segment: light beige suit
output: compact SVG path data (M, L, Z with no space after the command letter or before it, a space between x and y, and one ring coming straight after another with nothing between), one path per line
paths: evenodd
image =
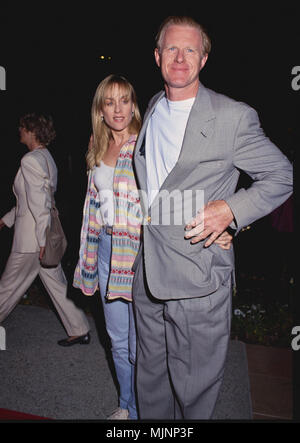
M41 279L55 306L69 336L84 335L89 331L89 324L82 310L78 309L71 300L67 298L67 282L60 263L56 268L42 268L39 261L40 247L45 246L46 239L45 235L47 227L50 223L50 216L51 200L49 186L56 190L57 182L57 169L53 158L47 149L36 149L25 154L21 160L21 164L14 181L13 189L17 202L15 207L1 218L7 227L14 227L14 235L11 253L0 281L0 324L13 309L38 275Z

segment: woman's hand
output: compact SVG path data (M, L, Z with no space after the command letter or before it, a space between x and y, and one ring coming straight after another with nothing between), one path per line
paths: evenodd
M215 241L215 243L219 245L222 249L229 250L232 242L233 236L232 236L226 231L224 231Z
M44 247L40 247L39 261L40 260L41 261L44 255L45 251L45 245Z

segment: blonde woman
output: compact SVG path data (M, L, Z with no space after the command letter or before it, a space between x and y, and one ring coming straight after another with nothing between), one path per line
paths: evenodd
M141 123L135 92L131 84L123 77L110 75L99 84L94 97L92 108L92 119L93 131L87 155L88 179L88 188L84 206L79 259L75 272L73 285L81 289L84 294L91 295L99 288L104 310L107 331L111 340L111 349L120 390L119 408L107 418L112 419L137 419L134 387L135 341L135 328L132 307L132 288L133 272L131 268L139 247L140 231L140 205L132 167L132 155Z

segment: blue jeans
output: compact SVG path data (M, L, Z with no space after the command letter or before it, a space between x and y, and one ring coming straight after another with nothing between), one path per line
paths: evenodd
M129 410L129 418L133 419L137 419L137 414L135 396L135 367L136 339L135 324L134 320L132 303L121 299L108 302L105 298L110 271L111 255L111 244L112 236L106 233L104 228L102 228L99 237L98 260L98 273L100 292L103 305L106 327L109 336L111 340L112 347L111 349L120 390L119 404L120 408Z

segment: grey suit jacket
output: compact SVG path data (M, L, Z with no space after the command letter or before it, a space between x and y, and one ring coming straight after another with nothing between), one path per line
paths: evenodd
M154 212L160 212L168 193L177 190L204 191L204 204L209 201L223 199L228 203L235 217L236 232L269 213L285 201L292 194L292 165L276 146L266 137L261 127L256 111L244 103L238 102L206 88L201 83L189 117L178 161L159 191L165 191L155 198L150 208L143 204L145 219ZM184 239L184 221L180 224L159 224L150 222L144 226L143 243L146 275L150 291L158 299L174 299L198 297L212 293L222 284L226 284L234 268L234 249L224 250L214 244L207 248L203 248L204 240L192 246L189 240ZM146 191L146 169L144 140L148 122L159 100L166 95L163 91L152 98L145 114L144 121L135 149L134 165L139 187L142 191ZM241 170L245 171L254 181L250 188L235 190ZM168 208L170 202L165 202ZM257 245L259 251L262 245ZM172 206L170 209L172 219Z

